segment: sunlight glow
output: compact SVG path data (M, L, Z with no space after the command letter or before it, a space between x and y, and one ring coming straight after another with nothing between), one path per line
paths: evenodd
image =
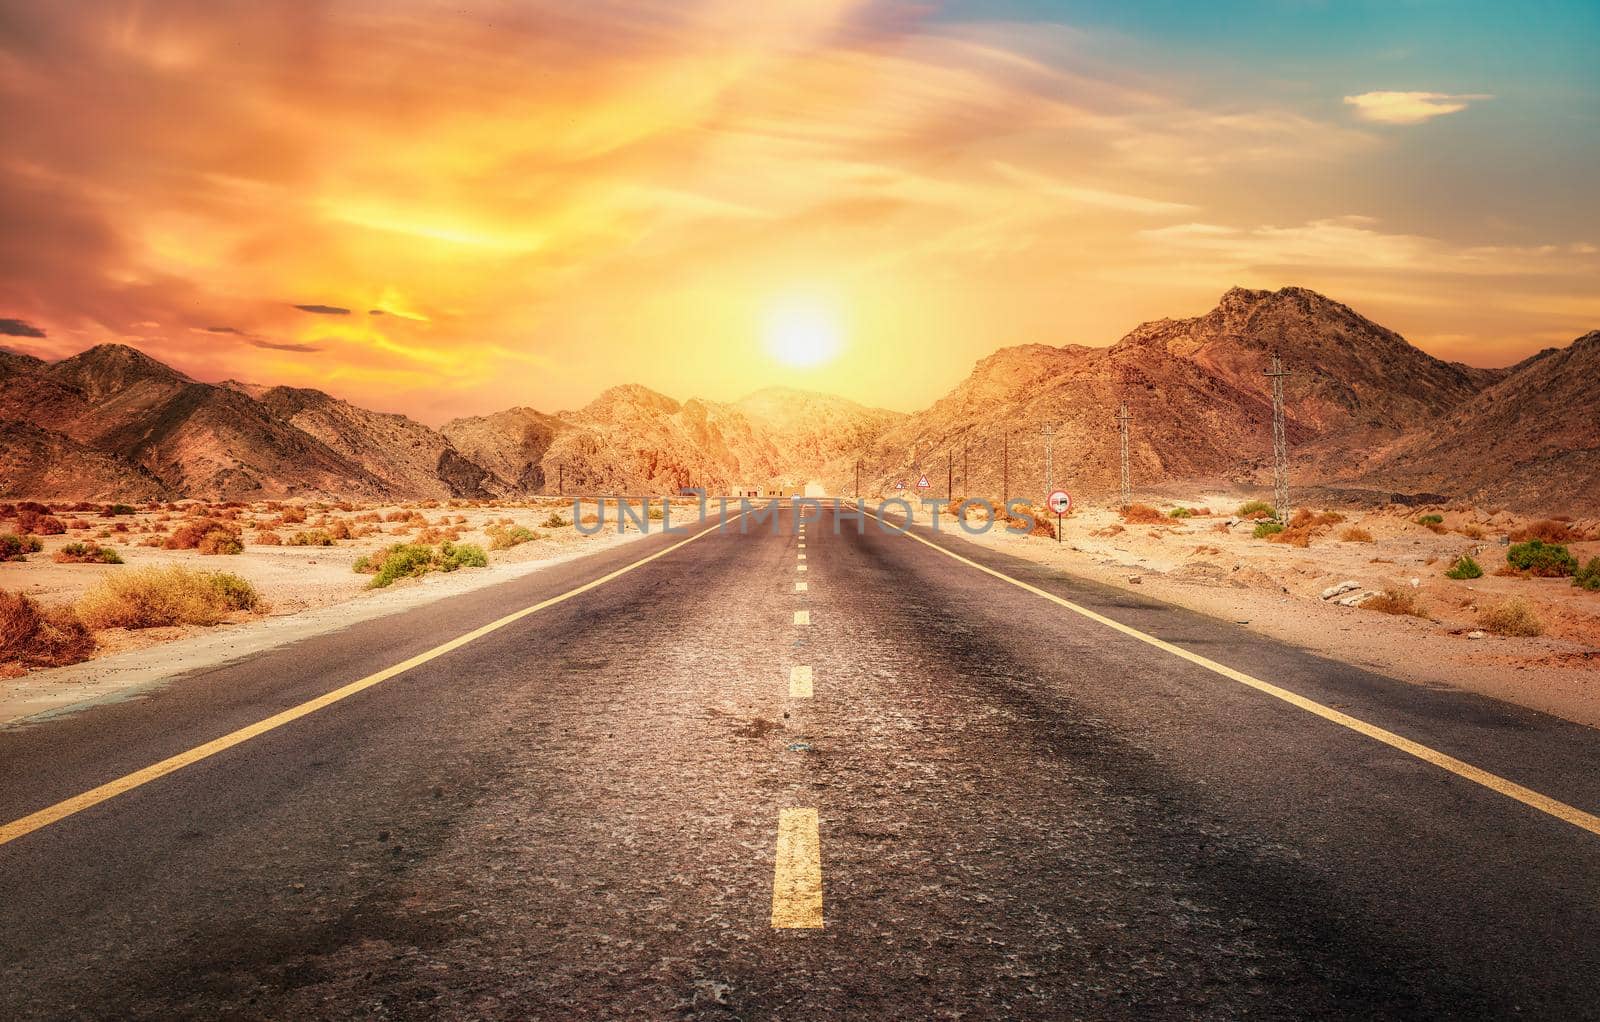
M796 368L809 368L824 364L837 356L842 345L841 331L838 322L829 310L812 303L792 303L777 307L768 317L765 328L765 343L769 355L780 364Z

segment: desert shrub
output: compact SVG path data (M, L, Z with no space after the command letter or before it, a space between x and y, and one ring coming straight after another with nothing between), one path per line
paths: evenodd
M198 518L178 526L164 542L165 548L178 550L187 549L196 549L208 533L218 530L233 531L232 526L209 518Z
M60 519L48 514L42 514L29 510L20 510L17 516L18 531L23 534L46 535L60 535L65 533L66 528Z
M71 608L63 606L44 606L26 595L0 590L0 663L29 668L59 666L83 661L94 651L95 641L90 631Z
M1284 526L1272 521L1260 521L1254 528L1252 534L1254 538L1260 539L1269 538L1284 531Z
M1344 516L1340 513L1328 511L1320 512L1314 512L1305 508L1300 508L1292 515L1288 524L1289 529L1300 528L1313 529L1338 524L1344 521Z
M255 541L258 545L279 546L283 545L283 538L277 533L270 530L260 530L256 536Z
M1277 511L1270 503L1260 500L1251 500L1240 505L1235 512L1236 517L1256 520L1277 518Z
M1339 538L1343 541L1347 542L1376 543L1373 535L1366 529L1353 525L1345 528L1340 534Z
M280 511L279 518L279 524L304 524L306 520L306 513L304 509L292 506L286 506Z
M1578 567L1577 560L1564 545L1547 543L1539 539L1533 539L1511 545L1507 553L1507 563L1509 567L1535 576L1546 577L1564 577L1574 574Z
M554 529L568 526L572 523L557 512L551 512L544 520L541 524L542 528Z
M1416 520L1417 523L1425 526L1432 526L1441 525L1444 519L1441 515L1434 513L1420 515Z
M445 542L440 549L441 571L453 571L463 567L487 567L488 559L482 547L475 544Z
M1462 554L1445 573L1446 578L1457 580L1476 579L1482 577L1484 573L1480 564L1470 555Z
M662 508L658 506L656 507L651 507L648 512L648 520L662 520L664 516L664 512ZM952 513L954 509L946 512L947 513Z
M1304 548L1309 546L1312 531L1303 526L1285 528L1274 523L1262 523L1257 526L1258 531L1267 524L1273 527L1266 536L1268 542Z
M237 555L243 553L243 543L239 532L231 528L221 527L209 530L202 536L196 547L198 553L205 555Z
M490 549L496 550L506 549L541 538L538 534L520 525L493 525L484 530L491 540Z
M1180 506L1172 509L1168 514L1170 518L1183 519L1194 517L1195 513L1192 509Z
M1360 603L1361 608L1394 615L1405 615L1426 618L1427 614L1414 589L1398 587L1390 587Z
M1125 522L1136 524L1150 524L1162 522L1166 519L1159 510L1144 504L1134 503L1123 509L1120 515Z
M1573 585L1592 591L1600 591L1600 557L1593 557L1580 569L1574 574Z
M1476 539L1483 539L1486 535L1485 530L1480 526L1472 523L1468 523L1463 525L1456 530L1461 534L1469 538Z
M1569 524L1562 520L1552 518L1532 522L1512 532L1509 539L1514 542L1537 540L1553 544L1563 544L1581 538L1575 535Z
M66 527L69 531L76 530L85 530L90 528L89 522L81 518L70 518L65 523Z
M42 547L41 541L33 536L5 533L0 535L0 561L22 561L26 559L26 554L40 551Z
M335 546L335 540L329 533L321 529L312 529L296 532L286 541L286 545L293 546Z
M107 517L133 515L137 513L136 509L129 505L119 503L115 503L104 508L102 514Z
M383 588L402 578L419 576L435 569L435 552L431 547L417 544L396 544L371 556L359 558L354 566L355 571L368 573L375 575L368 588Z
M56 563L93 563L120 564L124 562L115 550L92 543L76 542L66 544L52 555Z
M1529 637L1543 634L1544 624L1535 611L1522 599L1514 598L1503 603L1483 609L1478 616L1478 624L1480 628L1499 635Z
M155 566L109 575L80 599L76 608L83 621L92 628L125 628L134 629L182 624L213 625L224 619L230 612L262 610L265 606L256 590L245 580L233 574L201 571L179 566Z

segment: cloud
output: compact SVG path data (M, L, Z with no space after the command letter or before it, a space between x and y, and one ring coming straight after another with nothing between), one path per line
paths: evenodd
M1374 91L1345 97L1344 104L1355 107L1358 118L1372 122L1399 125L1419 124L1432 118L1463 111L1473 102L1494 99L1490 94L1451 94L1432 92Z
M306 343L274 340L231 326L210 326L202 329L204 333L234 336L248 344L262 349L310 353L324 350L322 346Z
M352 311L348 308L318 304L296 304L292 307L305 312L324 315L350 315Z
M34 338L46 338L46 332L22 319L10 318L0 319L0 335Z

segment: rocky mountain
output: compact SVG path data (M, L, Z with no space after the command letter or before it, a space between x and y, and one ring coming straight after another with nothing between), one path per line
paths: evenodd
M907 416L824 395L772 387L731 403L675 399L637 385L614 386L580 409L549 414L525 407L454 420L437 432L402 415L373 412L312 389L198 382L127 346L103 345L54 364L0 349L0 495L37 497L178 496L241 498L316 495L396 499L511 496L542 492L667 493L693 485L716 491L821 480L831 492L852 493L859 459L864 493L890 494L926 473L934 495L1042 497L1045 485L1043 425L1053 426L1053 479L1091 500L1118 489L1118 408L1127 402L1133 484L1262 484L1270 474L1271 401L1267 369L1275 352L1283 359L1287 427L1295 483L1432 492L1544 513L1600 504L1600 417L1594 414L1593 381L1600 378L1600 331L1502 370L1478 369L1438 360L1336 301L1302 288L1256 291L1234 288L1203 316L1144 323L1109 347L1027 345L1002 349L977 363L969 377L925 411Z
M1600 410L1597 406L1597 390L1600 386L1600 330L1575 339L1568 347L1548 349L1513 367L1508 374L1428 427L1394 446L1368 473L1369 480L1382 485L1427 489L1485 503L1500 503L1519 509L1555 513L1600 505Z
M1267 370L1274 352L1283 359L1287 431L1296 479L1324 483L1366 477L1404 439L1432 427L1507 378L1508 371L1477 369L1436 359L1336 301L1300 287L1270 292L1234 288L1205 316L1143 323L1109 348L1033 345L1003 349L979 362L968 379L927 410L886 431L864 456L864 489L885 494L920 471L929 476L933 494L943 494L949 480L958 494L999 494L1008 482L1010 494L1042 498L1045 480L1043 425L1054 424L1054 480L1090 498L1115 493L1119 484L1118 408L1126 400L1130 412L1130 468L1136 487L1175 481L1260 483L1271 465L1271 396ZM970 479L962 479L963 463L971 463Z
M488 471L518 492L542 492L547 484L542 459L557 434L569 427L561 418L519 406L489 415L459 418L446 423L441 431L462 455Z
M505 494L510 488L488 469L458 451L448 438L402 415L369 411L314 389L277 386L263 391L257 400L277 418L310 435L381 481L386 493L433 498L486 498Z

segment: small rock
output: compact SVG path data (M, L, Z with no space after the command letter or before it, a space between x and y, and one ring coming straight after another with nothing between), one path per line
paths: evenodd
M1409 585L1414 588L1420 587L1420 578L1414 577L1409 580Z
M1127 581L1131 584L1136 584L1134 585L1142 584L1142 576L1138 575L1131 575L1127 577Z
M1474 630L1467 633L1467 638L1474 640L1482 639L1485 637L1485 633L1480 630Z
M1353 580L1347 580L1336 585L1328 587L1321 592L1320 598L1325 601L1355 590L1359 588L1359 583Z

